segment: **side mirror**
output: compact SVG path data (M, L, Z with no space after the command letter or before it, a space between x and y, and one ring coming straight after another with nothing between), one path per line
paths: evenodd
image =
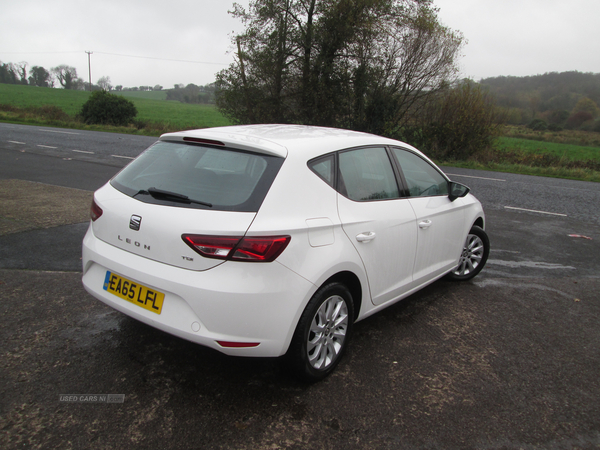
M449 185L449 198L452 202L458 198L464 197L469 193L470 189L470 188L466 186L459 183L454 182L450 182Z

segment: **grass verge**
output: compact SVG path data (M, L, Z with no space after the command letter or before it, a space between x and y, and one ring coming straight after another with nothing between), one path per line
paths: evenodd
M560 167L538 167L521 164L494 162L482 163L473 160L469 161L436 161L437 164L441 165L471 169L528 175L577 180L581 181L600 182L600 172L595 170L579 168L572 169Z

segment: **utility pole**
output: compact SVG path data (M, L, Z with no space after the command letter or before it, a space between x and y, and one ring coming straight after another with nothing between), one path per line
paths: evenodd
M92 91L91 72L91 59L90 55L94 52L89 51L85 51L88 55L89 76L89 90Z

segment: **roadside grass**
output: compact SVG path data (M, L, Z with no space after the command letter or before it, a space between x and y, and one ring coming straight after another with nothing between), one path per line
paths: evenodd
M515 164L499 162L492 162L482 163L471 160L469 161L436 161L437 164L441 165L471 169L498 172L548 177L569 179L583 181L600 182L600 171L589 169L572 169L560 167L538 167L521 164Z
M221 114L214 105L194 104L186 104L174 101L129 97L138 110L135 126L125 127L107 127L86 125L75 118L89 97L90 92L17 85L0 84L0 121L13 122L36 125L49 125L70 128L94 130L103 130L124 133L142 134L156 136L162 133L181 130L231 125L230 121ZM61 110L66 114L59 117L55 114L49 117L40 110L49 107L54 107Z

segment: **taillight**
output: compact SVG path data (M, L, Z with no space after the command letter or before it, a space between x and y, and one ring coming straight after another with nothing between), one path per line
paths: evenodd
M103 213L103 211L96 203L94 198L92 201L90 212L90 216L92 221L96 221Z
M272 262L283 252L291 240L291 236L241 237L194 235L190 235L186 234L181 237L192 249L204 257L227 260L253 262Z

